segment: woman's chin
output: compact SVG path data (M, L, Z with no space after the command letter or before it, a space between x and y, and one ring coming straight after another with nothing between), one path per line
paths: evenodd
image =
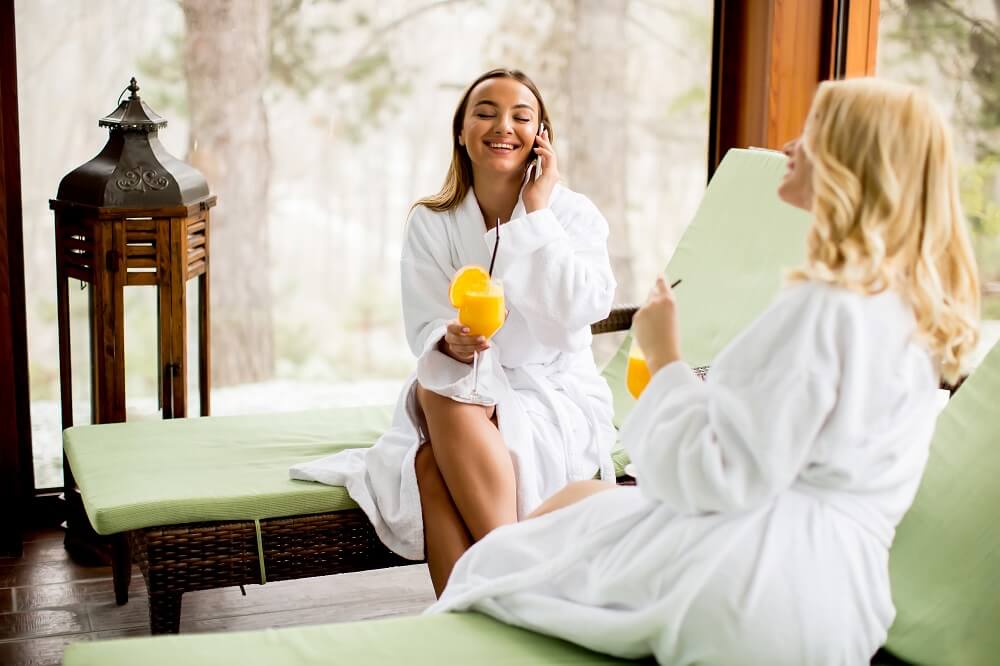
M526 166L526 162L513 156L499 156L484 160L475 165L484 172L501 178L518 177L523 176Z

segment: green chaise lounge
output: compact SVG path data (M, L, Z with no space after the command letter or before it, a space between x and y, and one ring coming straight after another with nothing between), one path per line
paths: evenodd
M365 516L342 488L288 480L288 466L348 447L370 446L390 422L391 407L322 410L291 414L196 418L75 427L64 432L64 447L91 523L98 534L111 536L116 546L115 584L117 601L125 604L132 557L139 565L148 589L151 632L177 633L183 592L372 569L407 563L381 545ZM808 221L806 214L780 203L775 192L784 170L785 157L770 151L732 150L721 164L670 263L669 273L684 280L678 291L685 356L697 366L707 366L716 353L770 301L781 285L781 268L799 263ZM616 422L620 423L632 405L623 387L627 340L604 371L615 395ZM594 327L597 332L628 329L632 311L625 309ZM619 451L615 464L621 477L625 458Z
M1000 418L1000 348L998 344L951 399L939 419L927 468L914 504L899 527L891 553L891 576L897 618L889 633L886 649L906 662L881 651L871 663L888 666L903 663L944 666L995 666L1000 654L1000 533L994 514L1000 502ZM250 632L128 639L96 643L80 642L67 647L64 666L184 665L271 664L306 666L317 664L411 665L474 664L485 666L516 663L520 666L605 664L624 663L551 638L514 628L477 614L454 614Z

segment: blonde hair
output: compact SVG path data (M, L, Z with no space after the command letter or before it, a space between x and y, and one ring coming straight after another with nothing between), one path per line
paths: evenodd
M805 265L789 273L790 280L818 280L869 295L891 289L901 294L913 308L919 339L927 346L944 381L955 383L962 371L962 365L978 341L980 294L977 270L959 197L958 177L947 122L925 93L913 87L870 78L821 83L813 102L803 136L803 147L813 164L813 221L807 236L807 259Z
M451 162L441 189L437 194L422 198L413 204L413 208L422 205L436 212L444 212L454 209L462 203L473 184L472 164L467 152L458 140L462 131L469 99L472 92L483 81L496 78L509 78L517 81L529 89L537 100L539 107L539 121L545 125L550 140L554 140L554 131L539 89L529 77L519 70L499 68L484 73L471 83L462 96L453 117L452 130L453 151Z

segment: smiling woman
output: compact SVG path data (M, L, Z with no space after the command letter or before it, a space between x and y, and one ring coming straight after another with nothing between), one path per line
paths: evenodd
M540 92L535 84L522 71L503 69L494 69L483 74L471 84L457 106L452 123L453 153L443 187L437 194L421 199L416 204L440 212L454 209L464 200L473 182L473 164L490 169L489 157L504 157L510 161L497 163L493 169L498 175L506 174L509 188L511 178L523 177L529 159L533 158L536 137L540 127L544 127L546 143L554 139L552 123ZM507 216L483 213L487 223L498 217L508 218L513 206L507 210ZM481 178L480 186L487 185Z
M551 125L539 90L523 73L499 68L477 78L462 96L452 120L453 158L441 191L414 204L406 228L401 264L404 325L418 367L399 397L393 426L371 450L355 449L291 469L292 477L343 486L366 512L383 542L404 558L426 557L436 592L441 592L456 561L468 547L496 528L520 520L567 482L596 476L613 481L610 450L615 440L610 389L598 373L591 349L590 324L608 315L616 287L607 251L608 223L589 199L560 185L558 161L548 129ZM500 329L488 338L457 317L448 293L478 266L487 267L508 311ZM528 166L538 157L543 161L542 176L527 178ZM489 251L498 248L494 265Z

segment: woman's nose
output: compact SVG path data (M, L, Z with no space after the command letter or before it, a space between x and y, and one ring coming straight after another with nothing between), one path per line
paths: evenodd
M512 132L512 125L509 119L503 116L498 116L494 129L494 134L506 134Z
M795 145L798 139L793 139L783 144L782 151L787 157L791 157L794 151Z

